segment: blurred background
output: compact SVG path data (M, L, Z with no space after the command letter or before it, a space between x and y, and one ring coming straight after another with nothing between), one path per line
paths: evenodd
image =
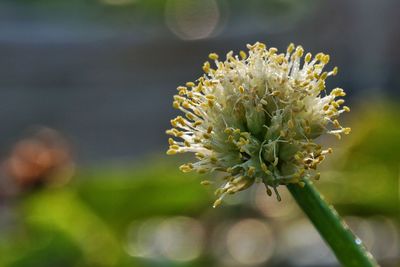
M179 173L177 166L185 161L184 157L171 158L164 157L167 146L165 131L176 113L171 106L176 87L201 76L201 67L210 52L225 53L245 49L245 44L260 41L283 50L291 41L314 53L322 51L331 55L330 67L339 66L339 75L329 80L328 87L344 87L348 95L347 100L352 110L343 120L354 130L339 143L331 138L320 141L336 150L321 166L322 178L316 185L345 218L347 222L383 266L400 266L400 77L398 73L400 66L400 2L395 0L353 0L349 1L285 0L252 1L222 0L1 0L0 9L0 266L12 267L37 266L234 266L241 267L264 266L339 266L335 258L285 190L281 188L282 202L266 196L265 189L257 186L227 199L222 207L212 210L213 189L200 186L199 175Z

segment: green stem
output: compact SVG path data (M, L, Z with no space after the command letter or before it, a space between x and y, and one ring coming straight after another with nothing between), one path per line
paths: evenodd
M378 266L377 262L361 243L361 240L353 234L349 228L340 217L334 208L328 204L308 179L304 179L305 186L303 187L297 184L289 184L287 187L298 204L314 225L323 238L331 248L336 256L343 266L350 267L367 267Z

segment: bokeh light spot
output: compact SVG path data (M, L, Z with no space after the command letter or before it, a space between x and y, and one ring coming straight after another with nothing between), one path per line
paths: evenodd
M202 253L204 241L204 228L197 220L187 217L182 217L181 216L164 219L153 219L147 220L141 223L133 223L128 230L127 237L127 243L125 247L126 252L131 256L149 258L157 260L167 259L173 261L189 261L195 259Z
M260 264L270 259L274 252L275 246L275 242L274 237L270 228L267 224L255 219L245 219L233 225L229 230L227 236L227 248L233 258L234 259L241 264L250 265Z
M194 40L207 38L215 31L220 19L220 11L217 2L214 0L204 0L200 1L196 0L168 0L165 7L165 20L168 27L175 35L184 40Z

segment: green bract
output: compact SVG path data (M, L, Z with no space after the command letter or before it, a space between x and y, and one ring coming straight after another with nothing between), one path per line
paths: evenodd
M189 81L185 86L178 86L178 93L174 98L173 106L183 112L185 116L179 116L171 121L173 128L167 131L173 138L169 139L170 147L166 154L194 152L198 161L182 165L181 170L185 172L194 170L200 173L219 171L226 173L226 182L216 191L218 198L214 205L218 205L224 196L247 188L255 182L263 182L266 186L267 192L270 196L272 187L279 198L276 188L281 184L301 183L303 177L318 178L319 174L315 172L317 166L331 150L323 148L313 140L325 133L336 135L339 139L342 133L348 134L351 129L342 127L336 118L343 112L349 111L349 107L343 106L344 100L336 98L345 96L344 90L335 87L328 95L325 88L325 78L337 74L337 67L327 73L322 70L329 60L329 55L319 53L314 57L308 52L301 63L304 51L301 46L289 45L286 53L279 54L276 48L268 48L263 44L258 42L253 45L248 45L249 53L241 51L238 56L228 53L225 61L220 61L217 54L212 53L208 56L214 61L216 68L212 69L209 62L204 62L203 69L205 74L194 83Z

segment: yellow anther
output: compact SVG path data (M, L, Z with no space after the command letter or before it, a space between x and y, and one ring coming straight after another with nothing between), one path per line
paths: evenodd
M265 49L266 47L266 45L265 44L260 42L256 42L255 46L261 49Z
M203 180L203 182L202 180L200 184L204 186L206 186L212 184L212 182L208 180Z
M319 90L319 91L323 91L325 88L325 82L324 84L323 80L320 80L317 85Z
M182 107L186 109L189 109L190 107L190 106L189 102L185 101L182 103Z
M188 172L192 171L193 169L193 165L189 163L190 164L184 164L179 167L180 170L185 173Z
M204 133L203 136L205 139L209 139L211 137L210 134L206 133Z
M176 109L179 109L180 106L178 101L174 101L173 103L173 107Z
M178 95L174 95L173 98L175 101L182 101L184 98Z
M196 113L196 115L201 117L202 115L202 113L197 109L192 109L194 113L195 115Z
M209 127L208 125L207 132L208 134L212 134L211 133L213 129L214 128L210 125Z
M265 173L269 172L267 165L265 163L261 163L261 168Z
M197 92L202 92L203 88L203 86L200 82L197 87L193 89Z
M330 56L328 55L324 55L321 59L322 63L327 64L328 64L330 60Z
M209 56L210 59L212 60L216 60L220 57L215 53L210 53Z
M206 95L205 97L210 100L214 100L216 97L214 95L210 94Z
M174 145L175 143L175 141L171 138L168 139L169 145Z
M186 147L190 147L191 146L190 141L189 143L186 139L184 142L184 143Z
M272 48L269 48L269 54L271 55L275 54L278 50L278 49L274 47L270 47Z
M183 118L181 117L183 116L179 116L175 118L176 122L182 124L180 125L185 125L185 122Z
M239 54L242 59L243 60L247 58L247 56L245 52L244 51L240 51Z
M312 54L311 53L307 53L304 60L305 60L306 63L310 62L312 57Z
M194 122L193 125L195 127L196 127L202 124L202 121L198 120Z
M343 99L339 99L335 102L339 105L341 105L345 103L345 100Z
M178 145L174 144L170 146L170 149L177 150L179 150L180 147Z
M322 61L322 59L324 56L324 54L322 53L317 53L315 57L316 59Z
M328 73L327 72L323 72L320 77L321 80L325 80L328 76Z
M276 63L278 64L282 64L285 60L284 56L282 55L278 55L275 59Z
M194 116L192 113L186 113L185 116L190 120L194 120L195 117Z
M175 134L173 130L171 129L167 130L166 130L165 134L166 132L166 134L175 136Z
M290 43L287 49L287 53L292 53L295 47L296 46L292 43Z
M242 137L240 137L239 140L238 144L241 145L245 145L249 143L249 140L246 139Z
M166 153L168 155L173 155L177 154L177 151L173 149L169 149Z
M187 82L186 85L188 87L194 87L195 85L195 83L191 82Z
M343 110L346 112L350 112L350 108L347 106L343 106Z
M249 167L247 172L248 176L253 176L255 172L256 168L253 166L251 166Z
M336 66L335 66L332 71L332 75L335 75L333 76L337 75L338 71L338 67Z
M231 128L227 128L223 131L227 134L232 134L232 129Z
M340 95L343 91L344 90L340 88L336 88L331 91L331 95L337 96L341 96Z
M334 126L338 128L340 127L340 125L337 119L336 118L333 122Z
M302 46L297 46L296 51L296 56L298 57L302 57L304 52L304 50Z
M210 71L210 64L207 60L203 65L203 67L202 68L205 73L209 73Z
M345 127L347 128L343 128L343 133L347 135L350 134L351 130L351 128L349 127Z
M214 208L218 207L222 202L222 200L223 199L219 198L214 202L213 207Z
M326 113L326 115L331 116L332 116L336 113L332 110L328 110Z
M245 91L245 88L244 90L243 86L239 86L239 91L242 95Z
M310 83L310 81L306 80L308 81L304 81L301 85L303 87L307 87Z
M194 154L196 155L195 156L200 159L206 158L205 157L205 155L203 153L199 152L198 152Z

